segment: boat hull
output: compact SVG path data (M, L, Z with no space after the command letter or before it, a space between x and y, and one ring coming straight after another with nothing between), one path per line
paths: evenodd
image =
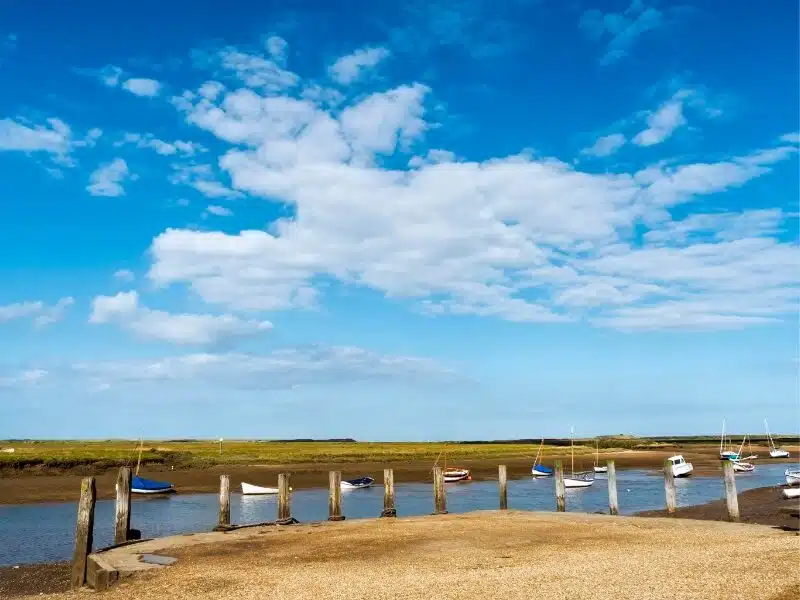
M345 490L356 489L365 489L370 487L374 484L374 479L370 477L365 477L358 479L341 481L340 485L341 489Z
M461 481L466 481L471 480L471 472L467 469L461 469L453 468L444 471L443 475L443 479L445 483L451 483Z
M594 482L594 480L582 480L567 478L565 478L564 481L565 488L571 489L578 488L583 488L591 486Z
M771 458L789 458L791 454L787 451L779 449L775 449L770 451L769 454Z
M793 487L787 488L782 490L782 494L784 498L789 499L800 498L800 487Z
M749 463L742 462L738 461L733 461L733 470L736 472L751 472L755 470L755 466Z
M787 485L800 485L800 471L793 471L787 469L784 474Z
M608 467L606 466L603 466L599 467L595 467L593 468L595 473L607 473L608 471Z
M537 477L548 477L553 476L553 471L545 467L541 467L540 465L537 465L532 468L531 472L532 476Z
M173 485L167 482L163 482L151 480L137 476L133 476L131 483L131 493L135 494L146 495L168 494L176 492Z
M279 494L279 488L263 487L254 485L243 482L241 484L241 491L243 495L268 495Z

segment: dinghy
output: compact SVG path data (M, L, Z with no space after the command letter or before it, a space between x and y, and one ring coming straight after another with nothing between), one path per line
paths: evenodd
M791 487L789 488L783 488L782 493L783 497L787 499L800 498L800 487Z
M693 468L692 463L686 462L682 455L676 455L667 459L670 461L672 473L674 477L686 477L692 474Z
M773 439L769 430L766 418L764 421L765 427L769 442L770 448L769 454L771 458L789 458L791 454L787 451L777 447Z
M603 466L599 464L599 439L596 442L596 451L595 460L593 468L594 473L608 473L608 466Z
M136 475L132 477L131 484L131 492L137 494L163 494L176 492L171 483L158 481L147 479Z
M570 438L571 442L571 472L570 476L564 478L564 482L565 488L583 488L591 486L594 482L595 477L593 472L588 472L590 471L575 473L574 470L574 428L571 428Z
M241 482L241 491L243 495L259 495L278 494L279 492L279 488L265 487L258 486L244 482Z
M800 485L800 469L787 469L784 474L787 485Z
M750 472L754 471L755 467L753 464L739 460L732 460L734 472Z
M363 489L368 488L372 486L374 482L373 477L365 477L349 480L344 480L340 482L341 489Z
M444 482L449 483L449 482L466 481L471 480L471 474L470 470L464 468L454 467L444 469L443 474Z
M540 463L540 457L543 447L543 439L542 437L540 444L537 454L535 458L534 464L531 470L532 476L537 477L545 477L553 475L553 470L550 468L545 466Z

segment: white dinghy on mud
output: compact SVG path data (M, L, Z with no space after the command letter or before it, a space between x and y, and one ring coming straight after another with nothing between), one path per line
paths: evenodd
M249 483L241 482L241 491L243 495L262 495L279 494L279 488L265 487L257 486Z

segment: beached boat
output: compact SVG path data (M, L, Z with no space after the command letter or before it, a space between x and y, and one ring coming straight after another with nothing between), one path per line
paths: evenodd
M769 442L770 449L769 454L771 458L789 458L791 454L787 451L777 447L773 439L769 430L768 424L766 418L764 421L765 427Z
M466 481L471 480L471 474L470 470L464 468L456 467L444 468L443 475L444 481L448 483L451 482Z
M755 465L741 460L732 460L734 472L751 472L755 470Z
M785 476L785 480L788 485L800 485L800 469L787 469L784 474Z
M690 476L693 471L693 464L685 461L684 457L681 455L675 455L667 459L670 461L672 473L674 477L685 477Z
M608 467L599 464L599 440L596 440L596 449L595 460L593 468L594 473L608 473Z
M137 494L165 494L175 492L173 485L171 483L152 480L134 475L131 482L131 492Z
M594 482L595 476L593 472L588 471L575 473L574 468L574 428L571 428L570 436L571 446L571 471L570 476L564 478L564 482L565 488L583 488L591 486Z
M241 485L241 493L244 495L260 495L279 494L279 488L268 487L264 487L242 482Z
M374 482L374 478L366 476L361 478L340 481L340 485L341 489L363 489L368 488L372 486Z
M800 498L800 487L792 487L788 488L784 488L782 491L783 498L789 499Z
M540 444L534 463L532 467L531 472L532 476L537 477L544 477L553 476L553 469L545 466L541 464L540 459L541 454L543 447L543 439L542 437Z
M726 449L726 442L729 442L729 438L726 438L725 428L726 424L726 420L723 420L721 439L720 441L719 456L721 460L737 460L741 457L739 454L731 449L730 448Z

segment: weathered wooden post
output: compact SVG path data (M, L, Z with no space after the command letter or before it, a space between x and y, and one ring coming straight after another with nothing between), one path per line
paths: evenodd
M740 518L737 493L735 479L735 474L732 462L726 460L723 464L723 471L727 508L730 521L734 522L738 522Z
M563 466L561 460L556 460L554 464L555 476L556 503L558 512L565 512L566 506L565 488Z
M71 587L75 589L82 587L86 581L87 559L92 550L94 517L94 513L96 498L96 486L94 477L87 477L82 479L81 488L81 493L78 507L75 543L72 562Z
M676 512L676 493L674 477L672 469L672 462L667 458L664 462L664 480L667 514L671 516Z
M219 517L218 528L223 529L229 527L231 523L230 496L230 479L228 475L221 475L220 478L219 505Z
M607 479L609 502L609 513L612 515L619 515L618 504L617 489L615 464L614 460L607 460Z
M507 470L506 465L499 465L498 470L500 510L505 510L508 508L507 495Z
M121 544L127 542L129 538L130 524L131 498L131 489L132 475L130 467L124 467L119 469L116 485L115 520L114 529L114 544Z
M278 518L277 522L280 524L285 524L292 523L290 500L289 477L289 473L280 473L278 476L278 486L279 490L278 497Z
M446 497L444 485L444 477L442 468L437 466L433 468L434 490L434 514L447 514L446 503Z
M384 469L384 493L383 510L380 517L396 517L393 470L391 469Z
M329 474L329 521L340 521L345 519L341 510L341 471L330 471Z

